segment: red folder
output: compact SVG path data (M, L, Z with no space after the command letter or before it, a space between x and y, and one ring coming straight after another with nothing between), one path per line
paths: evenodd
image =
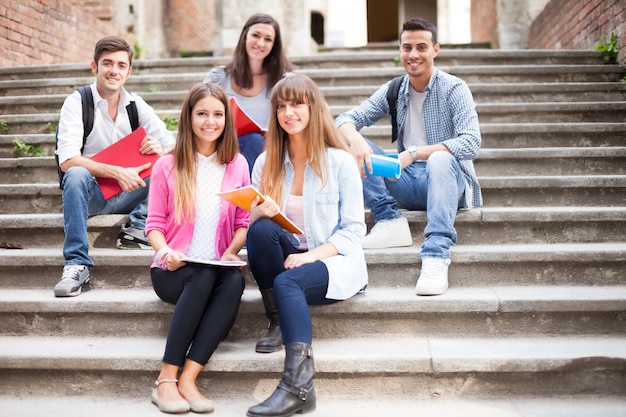
M127 136L96 154L91 157L92 160L106 164L124 167L135 167L150 162L150 167L140 172L141 178L145 180L151 175L152 167L159 156L157 153L148 155L143 154L139 151L142 141L146 135L146 130L142 127L139 128ZM96 179L104 197L107 200L123 192L117 181L112 178L105 178L97 177Z
M240 107L235 97L231 97L229 100L236 132L237 136L239 137L249 133L260 133L264 135L265 131Z
M249 212L251 209L251 204L256 197L260 197L258 204L261 204L264 200L263 196L260 193L253 185L246 186L228 191L217 193L218 196L225 199L240 208ZM286 230L298 234L303 234L304 232L297 227L291 220L281 213L280 213L272 218L274 221Z

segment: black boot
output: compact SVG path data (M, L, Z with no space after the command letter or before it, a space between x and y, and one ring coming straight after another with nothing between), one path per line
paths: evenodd
M250 408L246 415L250 417L288 417L295 413L306 413L314 410L316 406L316 396L313 384L314 366L312 346L302 343L291 343L285 346L286 354L283 375L278 386L272 395L263 402Z
M268 331L265 336L261 337L258 341L255 349L257 353L270 353L282 350L283 341L279 325L278 315L273 294L273 289L263 290L261 292L266 314L269 321Z

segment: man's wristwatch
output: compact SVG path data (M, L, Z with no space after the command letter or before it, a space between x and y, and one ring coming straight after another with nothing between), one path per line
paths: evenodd
M410 154L414 163L417 159L417 146L413 145L411 145L406 149Z

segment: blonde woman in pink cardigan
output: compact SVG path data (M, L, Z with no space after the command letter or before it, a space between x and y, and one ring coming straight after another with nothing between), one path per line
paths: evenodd
M220 87L214 84L199 83L190 90L183 103L176 146L172 154L165 155L156 162L151 177L146 233L155 252L154 261L151 267L151 279L156 294L164 301L175 305L160 372L150 399L162 412L173 413L195 412L206 413L213 411L213 403L200 392L196 384L197 378L220 342L226 337L235 318L244 288L244 278L239 267L209 265L203 262L220 260L227 261L241 261L238 254L245 242L249 218L249 213L221 199L215 193L250 184L248 165L244 157L240 154L226 95ZM202 262L184 262L183 258L190 258Z

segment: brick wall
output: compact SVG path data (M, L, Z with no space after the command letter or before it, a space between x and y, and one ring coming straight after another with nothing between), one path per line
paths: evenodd
M209 51L213 51L213 35L214 31L212 25L214 21L214 6L213 1L201 0L168 0L166 7L166 22L165 27L167 48L171 56L180 56L184 54L205 54Z
M626 0L580 0L573 2L569 0L551 0L537 17L530 27L529 35L528 48L535 49L593 49L605 34L616 33L619 37L618 44L620 51L618 59L619 63L626 63Z
M496 0L471 0L471 41L474 43L481 43L490 42L493 48L498 48L497 20L496 5Z
M125 35L110 24L100 20L86 11L76 7L63 0L13 0L4 2L0 6L0 67L47 64L90 62L93 57L93 48L98 39L107 35Z

